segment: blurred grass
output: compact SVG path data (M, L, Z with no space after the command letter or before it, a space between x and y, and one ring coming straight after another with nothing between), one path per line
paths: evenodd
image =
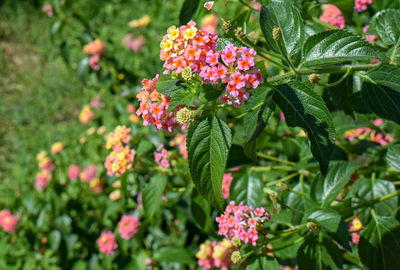
M43 14L22 5L15 10L3 6L0 11L0 167L0 185L14 188L14 192L20 192L18 183L23 181L33 183L35 174L37 170L36 154L43 149L49 149L52 143L59 140L63 141L71 134L76 134L73 130L82 128L78 121L78 115L85 98L82 94L83 86L78 80L74 71L68 69L57 54L49 39L49 19Z

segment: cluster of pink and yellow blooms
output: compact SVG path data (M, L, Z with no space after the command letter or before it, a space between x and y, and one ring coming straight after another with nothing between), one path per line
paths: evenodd
M14 232L16 230L19 220L17 217L12 214L10 210L4 209L0 211L0 226L5 232L10 233Z
M135 154L135 149L130 149L129 145L124 145L130 141L131 137L130 135L131 129L124 126L118 126L115 130L108 135L107 138L106 148L108 149L112 148L112 152L108 155L104 164L108 175L114 175L119 176L124 173L128 170L132 168L132 164L134 160Z
M92 120L95 116L94 112L91 109L89 105L84 105L79 115L79 119L81 123L86 125L90 124L91 118Z
M154 158L159 168L169 168L170 166L168 159L168 152L164 147L164 145L160 145L157 150L158 151L154 152Z
M360 127L362 128L353 129L346 131L343 136L348 140L351 142L355 141L356 139L361 140L369 140L369 141L377 143L383 146L387 145L389 143L393 142L393 138L392 135L378 132L374 129L367 127ZM377 119L373 121L372 120L373 125L379 128L382 126L383 122L381 119Z
M219 228L218 234L223 236L229 240L235 237L242 241L244 243L250 243L254 246L256 246L256 243L259 237L259 227L263 225L264 222L270 218L269 213L262 207L258 208L254 210L252 206L245 206L242 202L237 205L234 201L231 201L223 214L216 218Z
M129 215L123 215L118 223L118 228L121 238L128 240L130 239L138 232L140 224L139 220L135 216ZM108 232L103 232L97 240L97 242L100 252L101 252L109 256L113 255L118 246L115 235L112 231L106 231Z
M52 172L55 168L55 166L52 159L51 158L47 156L47 152L45 151L41 151L37 156L38 165L40 170L40 171L36 176L35 187L39 192L43 192L47 185L50 183L52 175L51 174ZM51 154L55 154L61 151L63 147L62 143L56 143L52 146L51 150Z
M356 245L359 243L361 234L361 230L363 229L363 225L359 218L356 215L351 221L349 225L349 232L351 233L352 243Z
M106 47L104 42L99 39L97 39L84 46L83 50L85 54L87 54L91 55L89 62L90 67L94 70L98 70L101 68L100 67L99 63L101 58L105 51Z
M198 258L198 265L202 266L204 269L208 269L219 268L224 270L228 270L233 264L231 258L232 253L236 248L228 240L224 239L224 240L220 242L206 240L203 244L200 245L200 249L195 256Z

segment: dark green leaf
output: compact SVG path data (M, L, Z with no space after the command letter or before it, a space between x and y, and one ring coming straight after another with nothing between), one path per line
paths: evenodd
M365 78L373 83L381 85L386 86L395 90L400 91L400 68L393 65L386 64L382 64L375 68L365 74Z
M390 146L387 152L386 156L386 160L389 165L397 171L400 172L400 145L398 144L396 145L394 145Z
M166 246L160 248L155 251L153 255L155 260L158 262L175 262L185 264L192 264L196 263L190 252L185 248L177 246Z
M227 45L231 44L235 46L236 47L242 47L242 44L234 39L232 38L219 38L217 42L217 46L216 50L219 51L223 50Z
M261 29L269 46L276 52L280 52L279 48L273 37L273 30L274 26L280 26L282 33L282 43L288 54L293 55L300 51L300 49L304 41L305 35L304 24L299 10L293 5L281 2L271 2L269 5L261 7L260 22Z
M314 270L339 269L343 269L342 265L343 263L343 255L335 243L325 237L317 239L313 237L309 237L302 245L298 250L297 257L297 262L300 269Z
M183 90L183 86L181 85L181 81L177 80L160 80L162 79L158 80L156 87L157 92L161 93L167 96L172 97L178 92Z
M226 166L226 168L232 168L240 166L246 164L252 163L252 159L251 161L246 155L243 148L239 145L233 144L231 148L230 149Z
M187 137L188 160L192 178L200 194L215 207L222 211L224 202L222 195L222 180L228 156L232 138L230 129L225 122L212 115L208 115L194 121L189 127Z
M244 202L245 205L250 205L254 207L258 207L262 206L264 196L262 175L251 174L249 175L244 175L237 179L233 181L230 193L230 199L239 202Z
M317 193L322 193L321 200L323 208L329 207L331 202L335 199L340 192L349 181L351 176L354 172L359 166L359 164L351 162L339 161L335 161L330 164L328 171L322 186L322 190L316 190Z
M352 105L350 99L353 93L353 76L348 76L346 79L336 86L325 88L324 93L324 99L330 111L334 111L338 110L343 111L347 114L352 115L353 113ZM341 79L344 74L331 74L329 78L329 83L334 83Z
M274 258L270 258L272 257L267 258L266 256L261 256L263 257L259 257L249 264L246 268L246 270L258 270L262 269L275 270L279 270L281 269L279 264L277 260Z
M192 92L191 91L182 89L182 90L175 93L171 98L170 103L168 108L168 112L173 112L177 105L184 105L189 106L193 104L194 100L194 96Z
M384 55L376 51L368 42L357 35L343 30L330 30L309 37L303 47L302 53L303 63L304 66L319 66L335 64L352 61L360 61L364 60L367 61L373 58L378 58L383 59Z
M151 182L147 184L143 190L142 195L143 207L146 214L146 217L150 219L151 220L159 207L164 190L167 182L167 178L161 175L157 175L152 178Z
M383 217L373 214L372 219L361 235L361 239L358 248L361 261L368 269L391 270L395 270L399 268L398 262L400 251L400 223L395 219L391 217Z
M399 42L400 38L400 10L388 9L387 10L383 10L375 14L370 23L372 29L374 29L379 36L386 45L395 45Z
M202 86L205 92L205 96L208 101L211 101L216 99L220 96L224 89L224 87L220 85L206 84Z
M185 0L185 1L182 6L179 17L179 21L180 25L184 25L188 23L192 18L194 14L195 14L200 2L200 0Z
M337 232L341 219L341 217L339 213L331 209L323 209L315 211L313 213L309 215L308 220L310 220L316 223L326 230L328 232L333 232L331 233Z
M297 183L292 189L298 192L290 192L287 199L286 203L290 208L295 209L298 211L293 211L293 216L292 223L295 225L300 223L304 215L304 212L310 208L315 206L313 202L304 194L309 194L310 192L310 186L304 183Z
M332 153L335 139L335 132L331 116L322 98L312 91L305 85L298 81L292 81L292 82L277 87L274 92L273 99L275 102L281 109L285 115L287 125L293 127L297 126L302 128L306 131L311 144L311 150L314 156L318 160L321 170L324 174L328 171L329 159Z
M50 232L49 237L49 243L51 250L56 251L58 250L61 242L61 234L58 230L54 230Z
M86 82L87 77L89 72L89 59L88 57L84 57L79 63L77 68L77 72L80 79L84 82Z

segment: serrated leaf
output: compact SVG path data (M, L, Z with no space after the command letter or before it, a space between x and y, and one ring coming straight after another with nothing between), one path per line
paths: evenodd
M180 25L183 25L188 23L192 18L194 14L195 14L200 2L200 0L185 0L185 1L182 6L179 17L179 21Z
M175 92L175 94L171 97L168 109L168 112L173 112L176 106L180 105L184 105L189 106L193 104L194 98L195 97L191 91L182 89L182 90Z
M204 86L203 84L204 93L205 91L205 96L208 101L211 101L216 99L220 96L224 89L225 88L221 85L205 84Z
M230 44L234 45L236 47L242 47L242 44L234 39L232 38L223 38L223 37L218 39L217 44L216 50L218 51L222 51L224 48Z
M375 84L367 82L366 81L363 85L361 92L362 96L370 109L376 114L380 117L386 119L391 120L395 122L400 125L400 92L392 89L388 87Z
M281 270L279 262L274 258L262 256L257 258L252 262L250 262L246 268L246 270L257 270L261 269L276 270Z
M365 74L364 75L366 78L376 84L386 86L395 90L400 91L400 68L396 66L387 64L382 64L377 67L373 69Z
M352 162L339 161L331 162L329 167L328 172L322 185L322 190L316 190L317 193L322 192L321 200L323 208L329 207L330 203L335 199L340 192L349 181L351 176L354 172L359 166L359 164Z
M263 185L263 181L261 175L252 174L248 175L242 175L242 176L234 181L231 188L230 199L239 202L244 202L245 205L250 205L256 208L261 206L263 201L264 196Z
M308 218L308 220L310 220L318 224L326 230L326 231L331 232L335 232L338 230L341 219L341 217L339 213L331 209L320 209L322 210L317 210L310 214Z
M167 183L167 178L161 175L157 175L152 178L151 182L146 185L142 192L142 196L143 206L147 218L151 220L159 207L164 190Z
M387 9L379 12L375 14L370 23L371 28L375 30L382 40L386 45L396 45L400 39L400 11L393 9Z
M383 196L387 195L396 191L395 187L393 183L389 181L380 179L364 179L357 181L362 181L357 187L357 194L352 199L352 206L357 207L364 206L359 210L355 213L363 220L368 220L370 215L371 209L374 209L378 215L383 216L389 216L393 214L395 210L398 206L398 197L393 197L380 202L376 202L376 200Z
M370 222L361 235L361 239L358 247L360 258L363 264L370 269L394 270L398 269L398 257L400 253L400 223L395 219L391 217L383 217L373 214Z
M329 111L343 111L347 114L352 115L353 113L352 104L350 99L353 93L353 76L348 76L346 79L336 86L325 88L324 93L324 100L327 104ZM329 78L329 83L334 83L341 79L344 74L331 74Z
M232 168L240 166L246 164L252 163L252 159L251 161L246 155L243 148L239 145L233 144L230 149L226 166L226 168Z
M293 5L281 2L271 2L271 3L261 8L260 19L260 25L264 36L269 46L276 52L280 52L279 48L273 37L273 30L274 26L278 26L281 28L282 36L281 42L289 55L293 55L299 51L304 41L305 35L304 24L299 10Z
M383 59L385 56L378 52L365 40L359 36L344 30L330 30L309 37L304 44L302 52L302 60L304 66L319 66L335 64L352 61L367 61L376 58Z
M335 136L335 132L331 116L325 104L320 96L319 96L302 83L298 81L292 81L290 83L278 86L275 90L273 96L273 100L281 109L285 115L287 125L293 127L297 126L303 128L307 134L311 144L311 151L319 163L322 173L326 174L328 167L330 157L333 151Z
M222 195L222 180L231 143L232 138L230 129L225 122L213 115L209 115L194 121L189 127L187 135L187 145L189 166L192 178L200 194L215 207L222 211L224 201Z
M160 248L155 251L153 255L155 260L158 262L175 262L185 264L192 264L196 263L190 252L186 248L177 246L166 246Z
M309 237L300 247L298 250L297 257L296 257L299 269L315 270L338 269L342 269L343 259L343 255L335 243L324 236L321 240L313 237Z
M400 145L398 144L396 145L394 145L390 146L388 150L385 158L388 164L394 169L399 172L400 172Z
M158 80L157 83L156 88L157 92L158 92L167 96L172 97L178 92L183 90L182 82L178 80Z

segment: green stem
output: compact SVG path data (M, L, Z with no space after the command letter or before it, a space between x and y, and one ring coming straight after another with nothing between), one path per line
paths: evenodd
M262 102L253 107L249 110L243 113L236 117L234 118L239 119L245 116L249 113L252 112L257 109L269 102L271 100L272 96L270 96L267 98Z
M259 167L252 167L251 166L250 171L256 172L260 172L276 170L292 171L296 169L293 168L288 166L261 166Z
M247 7L255 11L258 11L252 7L247 3L242 0L240 0L238 1Z
M284 160L268 155L264 154L259 152L258 154L257 152L257 156L258 156L262 158L278 162L293 166L297 164L296 163L289 161Z
M338 80L336 82L324 84L325 83L318 83L318 85L320 85L324 87L333 87L338 85L344 81L348 76L351 72L352 69L350 67L343 76Z
M294 173L293 173L287 176L275 181L268 183L267 186L272 186L277 184L283 182L287 181L295 177L300 173L296 172Z
M291 243L283 246L281 247L270 249L268 251L273 253L273 252L288 248L301 242L308 236L309 232L307 234L297 239Z
M338 29L338 28L330 24L324 22L315 17L312 17L312 20L318 24L328 29L333 30Z
M280 40L276 40L276 44L277 44L280 51L282 55L293 71L293 72L297 74L298 73L291 60L289 55L287 53L283 48L281 43Z

